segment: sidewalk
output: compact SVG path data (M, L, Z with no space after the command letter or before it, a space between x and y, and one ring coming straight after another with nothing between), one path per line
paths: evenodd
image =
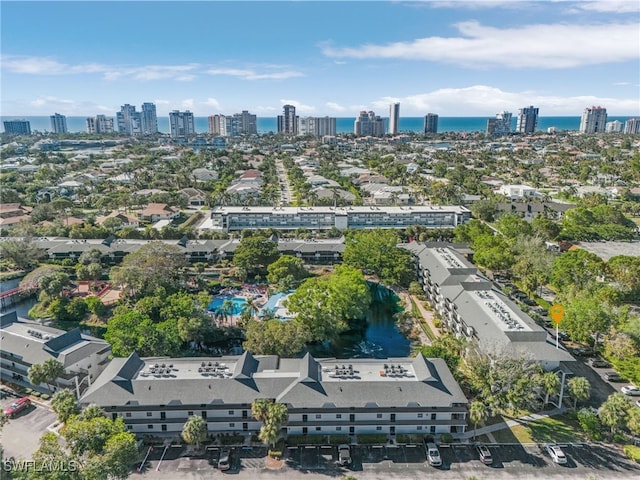
M399 292L405 306L405 308L411 310L412 302L415 304L423 319L427 323L432 333L436 339L441 336L440 329L435 327L433 320L435 319L432 311L427 310L422 301L414 296L405 291L406 292ZM422 332L422 327L420 327L421 331L421 339L425 345L431 345L431 340L426 333Z
M526 424L530 422L561 414L568 410L564 408L556 408L540 414L536 413L492 425L486 426L478 429L474 431L473 429L464 433L459 437L462 441L471 439L475 436L479 436L512 427L514 426Z

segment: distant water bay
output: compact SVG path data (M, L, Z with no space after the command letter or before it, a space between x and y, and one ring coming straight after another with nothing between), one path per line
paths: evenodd
M438 132L486 132L486 125L489 117L440 117L438 123ZM553 126L559 131L578 131L580 123L580 116L569 117L539 117L538 130L544 131ZM40 132L51 131L51 124L48 116L30 116L26 117L14 116L1 116L2 120L24 119L30 122L31 130ZM399 132L405 132L422 133L424 128L424 117L400 117L399 122ZM257 122L258 133L264 134L277 131L277 119L273 117L258 117ZM68 116L67 121L68 130L73 133L86 131L86 117ZM336 127L337 133L353 133L355 117L341 117L336 119ZM208 117L195 117L196 133L208 133ZM169 121L168 116L159 116L158 121L158 127L161 133L169 133ZM623 123L630 117L608 117L608 121L618 120ZM514 117L512 129L515 130L516 122Z

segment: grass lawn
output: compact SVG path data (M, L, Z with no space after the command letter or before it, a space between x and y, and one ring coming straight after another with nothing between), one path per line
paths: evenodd
M560 416L549 417L495 432L493 434L497 441L510 443L514 442L527 443L568 442L578 442L585 441L584 435L580 432L580 428L577 421L571 416L565 415L558 415Z

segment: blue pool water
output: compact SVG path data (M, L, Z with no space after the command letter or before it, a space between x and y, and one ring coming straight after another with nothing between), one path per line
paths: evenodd
M233 304L233 310L231 314L235 316L240 314L244 305L246 301L243 297L235 297L219 296L214 298L208 307L208 311L216 313L222 305L225 300L230 300Z

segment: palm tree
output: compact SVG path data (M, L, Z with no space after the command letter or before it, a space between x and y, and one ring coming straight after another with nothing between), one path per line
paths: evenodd
M254 401L251 406L251 411L252 415L255 419L260 421L264 421L267 416L268 412L269 406L272 402L268 399L264 398L259 398Z
M576 409L578 401L582 401L587 400L590 396L590 383L586 378L582 377L574 377L569 379L567 383L568 393L570 397L574 399L574 409Z
M547 405L550 395L557 394L560 389L560 380L556 373L552 372L545 372L542 376L541 381L542 387L545 393L545 399L544 404Z
M224 300L220 308L225 319L225 321L230 317L233 315L234 309L234 305L232 301L228 299L227 299L225 300Z
M207 426L206 422L202 417L194 415L190 417L184 425L181 435L186 442L193 445L198 449L199 449L201 443L206 439L207 433Z
M253 317L258 312L258 308L255 299L247 298L245 303L242 308L242 313L243 313L247 312L250 317Z
M476 437L477 424L484 422L488 416L488 410L487 406L483 403L477 400L470 403L469 417L470 421L474 423L474 440Z
M598 416L603 424L609 426L611 429L611 434L614 435L618 428L623 425L627 416L628 412L633 406L624 394L617 392L610 395L607 400L603 403L598 412Z

